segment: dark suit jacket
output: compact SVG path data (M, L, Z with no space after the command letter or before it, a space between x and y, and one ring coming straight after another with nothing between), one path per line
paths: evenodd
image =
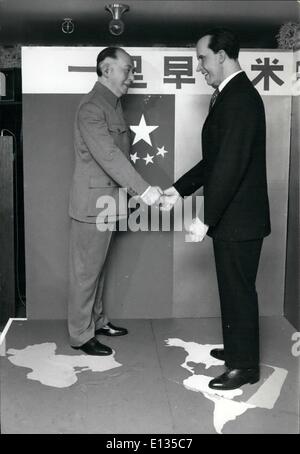
M210 226L208 233L212 238L223 240L240 241L261 238L270 233L269 201L268 200L266 170L266 131L264 105L262 99L243 71L231 79L218 96L214 105L207 117L202 130L202 149L203 159L177 181L174 185L181 196L187 196L196 191L199 187L203 186L204 202L204 222Z

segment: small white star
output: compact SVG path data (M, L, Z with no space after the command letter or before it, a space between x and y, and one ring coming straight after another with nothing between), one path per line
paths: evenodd
M153 164L153 160L154 156L150 156L147 152L147 154L146 158L142 158L146 161L146 165L149 165L147 164L151 163Z
M145 121L144 115L142 113L141 119L139 125L134 126L130 126L130 129L135 133L135 137L133 143L133 145L141 140L143 140L151 146L152 146L152 141L151 143L150 135L153 131L159 127L160 126L147 126L146 122Z
M134 154L132 154L130 155L131 159L134 163L135 164L137 160L141 159L137 156L137 152Z
M157 154L158 157L159 155L163 157L164 159L164 155L169 152L166 150L165 149L164 145L163 147L159 148L158 146L157 149L159 150Z

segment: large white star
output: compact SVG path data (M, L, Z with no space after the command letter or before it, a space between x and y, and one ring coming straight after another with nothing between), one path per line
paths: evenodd
M158 146L157 149L159 150L157 154L158 157L159 155L163 157L164 159L164 155L169 152L166 150L165 149L164 145L163 147L159 148Z
M134 163L135 164L138 159L139 159L141 158L137 156L137 152L134 154L129 155L131 156L131 159Z
M153 160L154 156L150 156L147 152L147 154L146 158L142 158L146 161L146 165L149 165L147 164L151 163L153 164Z
M151 146L152 146L152 141L151 143L150 135L153 131L159 127L160 126L147 126L146 122L145 121L144 115L142 113L141 119L139 125L134 126L130 126L130 129L135 133L135 137L133 143L133 145L141 140L143 140Z

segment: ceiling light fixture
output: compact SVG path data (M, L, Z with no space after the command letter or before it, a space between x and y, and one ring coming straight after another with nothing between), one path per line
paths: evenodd
M73 33L75 27L72 19L70 18L64 18L62 24L62 32L66 34L70 34Z
M128 5L126 5L115 3L113 4L110 4L105 6L105 10L110 12L113 18L109 23L109 30L112 35L118 36L122 34L124 30L125 27L123 22L121 19L122 14L130 10Z

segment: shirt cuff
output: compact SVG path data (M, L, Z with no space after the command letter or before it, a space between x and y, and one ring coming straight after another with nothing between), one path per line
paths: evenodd
M151 185L149 185L147 189L143 192L144 193L139 196L142 198L147 194L147 192L150 190L151 186Z

